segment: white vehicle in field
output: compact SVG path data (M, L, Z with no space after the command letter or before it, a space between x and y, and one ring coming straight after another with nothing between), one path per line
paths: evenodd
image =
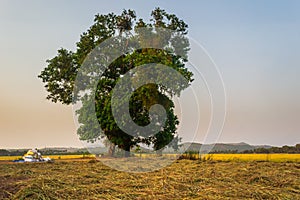
M42 157L41 153L35 148L36 149L29 150L23 157L24 162L48 162L52 161L49 157L43 158L45 157Z

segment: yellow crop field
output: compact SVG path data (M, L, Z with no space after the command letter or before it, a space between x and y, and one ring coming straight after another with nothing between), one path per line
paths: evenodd
M207 160L224 161L261 161L282 162L300 162L300 154L208 154L204 155L192 154L193 155L187 154L183 154L183 158L187 158ZM50 157L51 159L58 160L78 159L89 158L95 158L95 156L93 155L44 155L44 157ZM23 157L21 156L0 156L0 161L10 161L20 159ZM137 154L134 156L140 157L144 157L155 156L157 155L147 154ZM175 154L168 154L163 156L173 157L178 156Z
M49 158L57 160L60 159L64 160L65 159L75 159L90 158L95 158L95 156L93 155L50 155L46 156L43 157L49 157Z
M283 162L289 162L287 161L296 162L300 162L300 154L212 154L212 155L206 155L207 159L210 156L212 157L212 160L231 161L231 160L250 161L264 161Z
M262 161L281 162L300 162L300 154L208 154L204 155L192 154L193 155L187 154L183 154L183 157L190 157L194 159L210 160L221 161Z
M60 159L64 160L69 159L76 159L91 158L95 158L95 156L93 155L45 155L42 157L48 157L52 159L58 160ZM22 158L22 156L0 156L0 161L8 161L17 160Z
M0 161L7 161L20 159L23 157L21 156L0 156Z

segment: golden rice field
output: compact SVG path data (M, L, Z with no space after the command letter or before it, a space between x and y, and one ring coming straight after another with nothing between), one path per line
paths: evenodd
M208 154L204 155L194 154L190 155L188 154L184 154L184 156L191 156L195 159L213 160L216 161L262 161L281 162L300 162L300 154Z
M261 161L282 162L300 162L300 154L209 154L203 155L195 154L189 155L191 154L184 154L183 157L189 157L189 156L193 159L199 159L219 161ZM46 155L43 157L50 157L51 159L58 160L76 159L89 158L95 158L95 156L93 155ZM21 156L0 156L0 161L3 161L16 160L21 158ZM152 155L146 154L136 154L137 157L148 157ZM169 154L166 156L177 156L174 154Z
M60 160L74 159L91 158L95 158L95 156L93 155L45 155L42 157L48 157L52 159L58 160L62 159ZM22 156L0 156L0 161L4 161L17 160L22 158Z

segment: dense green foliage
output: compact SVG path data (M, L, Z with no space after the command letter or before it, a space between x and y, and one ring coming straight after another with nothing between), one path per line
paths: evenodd
M167 119L163 129L155 135L148 136L141 133L134 135L130 135L122 131L116 123L112 113L111 104L111 100L112 90L121 76L130 70L141 65L151 63L158 63L171 67L181 74L190 84L193 74L185 67L189 45L188 40L183 36L187 34L187 24L172 14L168 14L163 10L157 8L151 12L151 18L149 24L142 19L137 20L135 12L131 10L124 10L121 15L116 15L112 13L104 15L95 15L94 24L85 32L81 36L75 52L69 51L65 49L60 49L55 57L47 61L48 65L39 76L45 84L46 89L49 93L47 99L65 104L71 104L74 99L83 103L82 107L77 112L78 116L78 120L81 125L77 132L81 140L92 142L104 138L108 140L113 144L124 150L130 151L130 147L137 146L142 143L148 145L152 144L155 150L159 150L169 144L177 149L177 144L171 141L179 141L176 128L179 123L178 119L174 112L174 105L171 99L174 95L180 95L180 92L190 85L176 85L173 90L157 84L147 84L135 91L130 100L130 113L134 122L140 126L145 126L150 123L149 108L155 104L160 104L165 108L167 115ZM80 96L79 92L87 88L76 88L75 96L73 96L74 86L75 79L79 69L91 51L98 45L107 39L116 36L123 36L124 34L128 43L138 37L140 41L147 43L150 34L154 39L150 42L162 44L163 49L155 49L151 48L135 49L131 52L121 56L110 64L104 72L99 72L101 75L95 92L95 96L91 95ZM90 110L94 104L97 118L103 132L99 132L96 127L91 127L90 123L92 119ZM159 28L166 28L180 33L182 37L171 35L160 37ZM149 28L147 32L139 31L139 28ZM135 34L130 35L129 32L135 30ZM180 51L180 57L175 53ZM143 79L142 75L137 78ZM90 71L85 74L91 74Z

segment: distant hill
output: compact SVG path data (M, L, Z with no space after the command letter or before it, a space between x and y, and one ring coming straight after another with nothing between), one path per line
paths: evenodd
M250 145L246 143L242 142L240 143L222 143L210 144L190 143L183 143L181 147L180 151L195 151L197 152L201 149L204 153L209 151L212 152L237 152L239 153L248 150L252 150L260 148L266 148L264 149L272 148L272 146L266 145Z

